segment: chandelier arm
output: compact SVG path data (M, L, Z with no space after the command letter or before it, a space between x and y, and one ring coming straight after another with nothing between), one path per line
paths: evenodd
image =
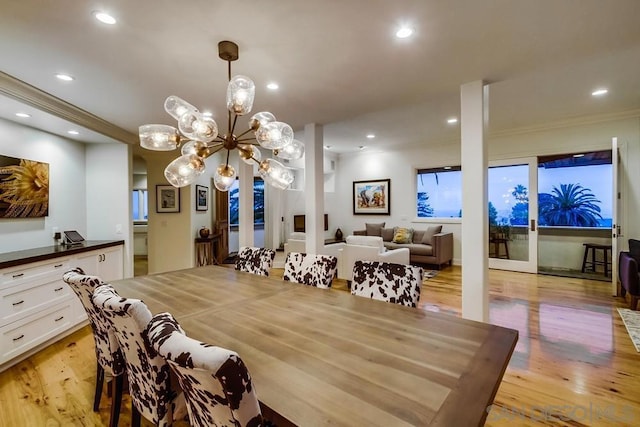
M245 138L237 139L238 142L242 142L249 141L253 140L255 138L250 137L249 138ZM247 144L252 145L259 146L259 143L255 141Z
M226 164L225 162L226 166L228 166L229 162L230 151L231 150L227 149Z
M238 117L238 115L236 114L234 114L233 124L232 125L229 132L232 136L234 132Z
M252 131L252 129L250 128L248 129L244 132L238 135L237 136L238 141L240 141L240 138L245 135Z
M221 144L215 149L216 150L210 151L204 156L205 159L216 153L225 147Z

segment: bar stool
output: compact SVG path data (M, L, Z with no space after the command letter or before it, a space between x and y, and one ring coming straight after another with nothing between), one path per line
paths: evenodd
M585 248L582 265L581 271L584 273L587 268L590 268L592 272L596 273L596 265L604 265L604 275L605 277L609 275L610 262L609 259L609 252L612 248L612 245L607 245L591 243L582 243ZM603 261L596 260L596 250L603 250ZM588 261L589 256L589 251L591 251L591 259L592 260Z
M510 259L508 244L508 239L495 237L490 237L490 242L493 247L493 251L488 255L491 257L493 253L493 257L498 258ZM501 245L503 245L505 254L501 255Z

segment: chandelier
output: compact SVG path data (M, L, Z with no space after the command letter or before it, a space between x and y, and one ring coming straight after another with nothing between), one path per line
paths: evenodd
M271 157L263 160L258 146L272 151L274 156L291 160L301 158L304 152L304 145L293 137L293 130L288 124L277 121L274 115L269 112L258 112L251 117L248 130L236 135L235 133L238 117L250 113L253 105L255 90L255 86L252 80L242 75L231 76L231 62L238 59L238 45L230 41L222 41L218 43L219 57L228 63L228 83L226 101L228 111L227 118L227 134L218 135L218 126L213 118L203 115L197 108L176 96L170 96L165 100L164 107L167 113L177 120L178 128L161 124L148 124L139 127L140 145L144 148L157 151L169 151L181 147L181 155L170 163L166 168L164 174L169 183L176 187L182 187L192 184L206 170L205 159L223 149L227 150L225 163L217 167L214 176L214 186L221 191L228 191L235 180L236 171L229 163L230 151L237 148L240 159L249 164L258 164L258 174L269 184L280 189L285 189L294 181L293 171Z

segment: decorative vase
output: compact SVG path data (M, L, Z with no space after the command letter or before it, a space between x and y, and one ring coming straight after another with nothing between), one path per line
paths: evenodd
M210 235L210 231L209 228L205 227L203 227L199 230L199 234L201 238L206 238Z
M342 240L343 236L343 234L340 228L338 228L335 233L335 239L338 240Z

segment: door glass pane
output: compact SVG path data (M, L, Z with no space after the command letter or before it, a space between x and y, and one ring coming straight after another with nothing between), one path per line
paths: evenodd
M523 261L529 261L528 223L529 225L529 198L528 194L529 182L529 165L523 165L515 165L490 167L488 172L489 226L489 256L493 258L500 258Z

